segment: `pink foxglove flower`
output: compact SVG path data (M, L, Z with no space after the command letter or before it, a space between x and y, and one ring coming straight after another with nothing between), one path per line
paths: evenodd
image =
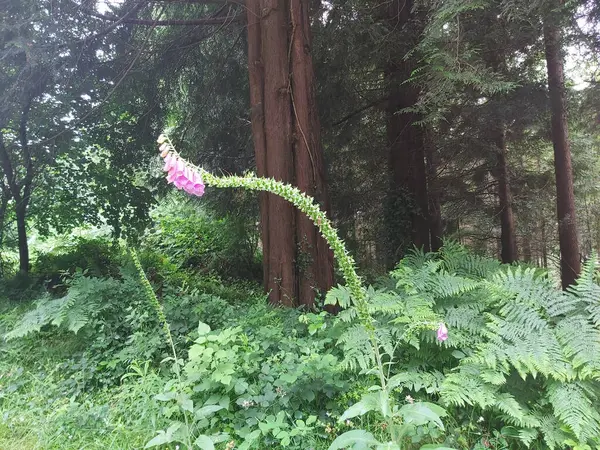
M191 195L202 196L204 193L205 187L200 173L194 168L187 165L185 161L179 158L177 154L171 151L172 149L165 139L160 146L161 157L165 160L163 170L168 173L166 178L168 182L174 184L178 189L182 189Z
M444 323L440 323L437 332L437 339L442 342L448 339L448 330L445 324Z

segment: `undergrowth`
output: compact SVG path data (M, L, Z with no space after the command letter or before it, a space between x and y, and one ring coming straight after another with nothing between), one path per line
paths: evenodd
M331 290L326 301L345 307L336 318L320 311L305 312L270 308L256 286L243 282L229 286L215 277L172 272L168 260L144 250L139 256L171 330L180 374L176 375L172 352L132 262L125 256L115 277L91 277L77 270L64 279L65 294L44 294L33 303L3 303L0 322L5 338L0 347L0 448L47 449L113 448L132 449L157 444L157 448L185 448L186 440L195 448L287 448L291 449L368 448L370 442L386 440L390 426L374 386L377 381L369 338L356 324L351 293L343 285ZM368 313L372 318L386 369L386 389L396 408L399 426L405 426L401 441L403 448L507 449L512 448L595 448L599 446L600 292L593 263L587 264L576 286L561 292L543 270L504 265L474 255L449 242L440 253L408 255L385 280L366 290ZM441 317L449 328L449 338L441 343L430 328L416 325ZM364 440L336 447L335 440L345 435Z

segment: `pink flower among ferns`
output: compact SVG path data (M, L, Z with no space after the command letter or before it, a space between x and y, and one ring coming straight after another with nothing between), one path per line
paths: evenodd
M440 323L437 332L437 339L442 342L448 339L448 330L445 324L444 323Z
M168 173L166 178L168 182L174 184L178 189L182 189L191 195L202 196L204 193L205 187L200 173L194 168L187 165L184 160L180 159L177 154L172 151L172 147L166 142L163 141L160 146L161 157L165 160L163 170Z

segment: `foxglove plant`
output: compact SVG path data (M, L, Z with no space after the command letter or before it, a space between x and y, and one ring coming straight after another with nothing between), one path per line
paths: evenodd
M353 430L341 435L332 443L330 450L340 449L355 443L389 449L400 448L401 441L406 432L406 427L398 427L398 420L409 423L425 425L430 422L443 429L440 417L445 416L445 411L437 405L413 402L400 408L394 405L390 398L391 392L394 388L393 378L388 380L376 332L375 322L369 311L367 300L367 293L356 271L354 260L339 237L332 223L314 200L294 186L271 179L252 176L216 176L207 171L188 162L180 156L167 136L163 134L158 139L160 154L163 159L168 182L194 196L202 196L205 191L205 184L219 188L242 188L253 191L264 191L280 196L295 206L310 218L332 250L351 294L358 319L367 332L377 366L376 371L381 385L370 389L379 393L369 394L359 402L346 411L339 420L347 420L373 410L378 410L386 419L392 442L385 444L380 443L369 433L363 430ZM425 324L426 328L433 328L437 325L437 340L442 342L448 339L448 331L444 322L435 325Z

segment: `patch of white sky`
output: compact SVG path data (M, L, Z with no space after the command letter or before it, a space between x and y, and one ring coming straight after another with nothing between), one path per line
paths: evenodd
M588 87L593 78L598 76L600 72L600 68L598 55L591 53L590 50L583 45L571 45L566 48L565 63L565 70L566 76L572 81L574 90L582 90ZM600 24L594 24L589 22L586 18L585 11L581 10L577 22L577 24L583 33L590 34L600 34Z
M105 14L111 12L114 8L119 6L123 4L123 0L99 0L96 5L96 10L100 13Z

